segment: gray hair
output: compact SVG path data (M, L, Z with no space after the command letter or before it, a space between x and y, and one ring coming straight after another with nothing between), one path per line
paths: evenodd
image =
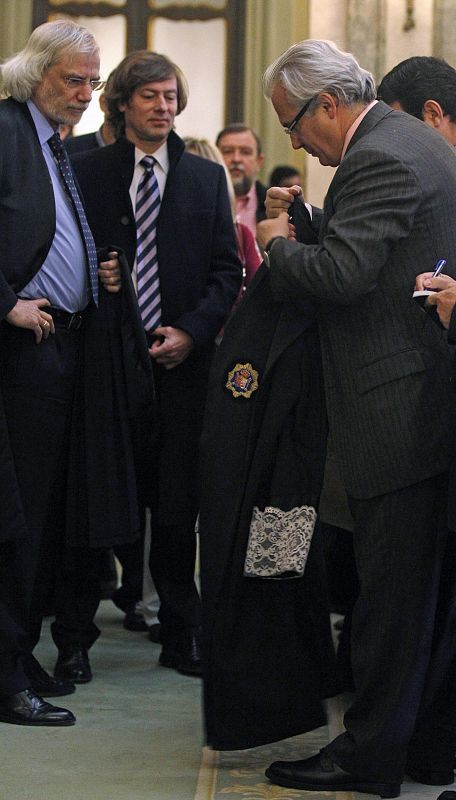
M340 50L333 42L309 39L293 45L271 64L264 73L263 82L265 97L270 99L275 86L278 82L284 87L288 101L293 105L300 106L322 92L326 92L337 98L343 105L347 106L357 103L368 104L376 98L376 90L374 78L370 73L361 68L352 54ZM313 102L308 109L310 110L316 106Z
M40 25L33 31L23 50L4 62L0 69L0 78L3 93L11 96L22 103L30 99L34 89L41 81L46 71L60 60L62 56L70 58L78 54L98 55L99 48L93 36L87 29L72 21L60 19Z

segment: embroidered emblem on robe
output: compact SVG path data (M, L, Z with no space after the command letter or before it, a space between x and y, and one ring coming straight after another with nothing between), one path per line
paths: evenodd
M234 397L241 397L250 398L253 392L258 389L258 373L250 363L242 364L237 363L234 367L228 374L228 379L225 385L228 390L231 391Z

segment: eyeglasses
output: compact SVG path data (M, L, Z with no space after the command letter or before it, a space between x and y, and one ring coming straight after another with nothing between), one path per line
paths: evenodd
M290 125L284 128L284 133L289 136L293 134L298 123L304 115L310 106L310 105L315 98L313 95L305 104L294 118L290 124Z
M79 77L69 76L65 76L63 79L67 88L70 89L76 89L89 84L93 91L97 91L101 89L105 86L105 81L98 79L87 79Z

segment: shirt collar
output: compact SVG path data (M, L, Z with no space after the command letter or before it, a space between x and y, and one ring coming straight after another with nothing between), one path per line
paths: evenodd
M169 170L169 157L168 153L167 142L165 142L152 154L151 154L165 174L167 174ZM137 147L135 147L135 167L139 164L142 159L147 154L142 151Z
M374 100L369 104L367 105L358 117L357 117L348 130L345 137L344 144L340 160L342 161L345 155L349 145L357 129L368 112L377 104L378 100Z
M106 146L106 142L104 140L101 132L101 128L95 132L95 138L99 147L104 147Z
M54 129L32 100L28 100L27 105L33 120L41 146L46 143L51 136L55 133Z

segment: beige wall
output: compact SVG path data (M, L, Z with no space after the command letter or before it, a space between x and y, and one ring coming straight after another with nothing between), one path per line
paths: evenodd
M244 121L257 131L262 141L265 155L265 162L261 177L265 180L274 166L280 163L293 165L303 170L303 157L293 151L277 120L276 116L270 104L263 96L262 77L265 68L292 43L308 37L308 26L309 4L306 0L247 0L246 53L245 98L244 106L245 112Z
M4 59L21 49L27 40L31 29L32 11L32 0L0 0L0 60Z

